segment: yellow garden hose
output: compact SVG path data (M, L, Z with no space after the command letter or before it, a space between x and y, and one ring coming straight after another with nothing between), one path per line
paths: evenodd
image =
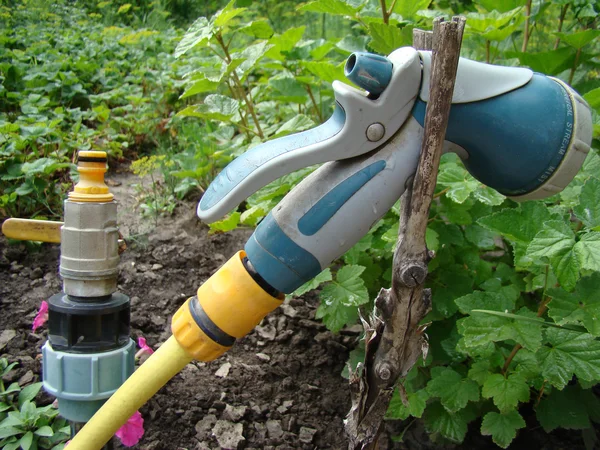
M107 443L124 423L165 384L175 375L183 369L193 358L180 345L172 335L157 351L148 358L118 390L77 434L68 445L68 450L82 450L99 449Z
M241 338L249 332L271 311L278 307L284 299L283 294L265 291L260 282L245 265L246 254L240 250L199 288L196 296L187 300L173 316L171 327L173 335L143 364L132 375L108 400L79 432L68 445L68 450L97 450L107 443L117 430L166 383L192 360L213 361L231 348L236 338Z

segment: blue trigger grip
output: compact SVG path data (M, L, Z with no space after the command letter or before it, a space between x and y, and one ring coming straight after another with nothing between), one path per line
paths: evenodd
M332 116L324 123L316 128L263 143L251 149L231 162L215 179L209 186L198 205L197 213L200 218L209 223L220 218L246 198L275 179L299 169L324 161L318 161L307 164L307 159L304 155L303 149L326 141L340 132L344 126L346 118L345 112L338 103Z

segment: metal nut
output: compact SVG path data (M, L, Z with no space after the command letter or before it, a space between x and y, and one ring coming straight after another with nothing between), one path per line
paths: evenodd
M366 132L367 139L372 142L376 142L382 139L385 133L385 129L383 125L380 123L374 123L370 125L369 125Z

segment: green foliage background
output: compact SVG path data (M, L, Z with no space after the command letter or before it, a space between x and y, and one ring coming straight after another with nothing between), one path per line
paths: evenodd
M4 23L0 53L0 208L3 215L59 216L60 201L68 185L75 149L107 150L114 158L143 157L136 166L139 173L162 172L145 204L155 214L163 212L189 191L205 188L227 161L259 143L316 126L331 114L334 101L331 81L343 79L343 64L350 52L367 50L383 54L411 43L413 27L430 28L433 16L463 14L468 18L462 56L495 64L527 66L570 83L594 107L595 137L599 137L600 86L597 31L600 6L595 0L408 1L334 0L265 2L117 1L88 5L21 1L3 4L0 17ZM396 395L387 416L394 419L421 418L434 440L462 442L472 422L499 447L507 447L525 423L522 412L533 409L540 424L547 432L559 427L585 430L584 441L589 444L596 438L590 423L600 420L600 403L591 388L600 381L600 273L600 162L597 139L581 171L563 192L543 201L516 204L471 178L455 155L443 156L426 239L436 256L429 265L428 285L433 291L433 312L427 317L430 354L411 371L400 387L408 399L407 405ZM357 321L359 308L368 315L378 290L390 283L393 250L398 232L398 204L358 244L296 294L320 287L321 304L316 314L333 332ZM249 198L239 209L211 227L213 232L224 232L239 226L255 226L312 168L279 179ZM351 361L360 361L360 348L353 353Z

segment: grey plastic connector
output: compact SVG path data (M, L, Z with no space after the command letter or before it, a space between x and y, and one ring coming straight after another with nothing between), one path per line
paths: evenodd
M109 295L116 291L119 259L118 250L117 207L116 202L97 203L90 202L86 203L67 200L64 204L65 222L62 228L61 245L60 272L63 279L63 289L66 294L79 297L99 297Z
M43 384L46 391L59 399L59 413L66 419L76 422L87 422L110 396L115 392L134 371L135 343L131 339L126 346L107 352L87 354L67 353L54 350L48 341L42 348L43 358Z

